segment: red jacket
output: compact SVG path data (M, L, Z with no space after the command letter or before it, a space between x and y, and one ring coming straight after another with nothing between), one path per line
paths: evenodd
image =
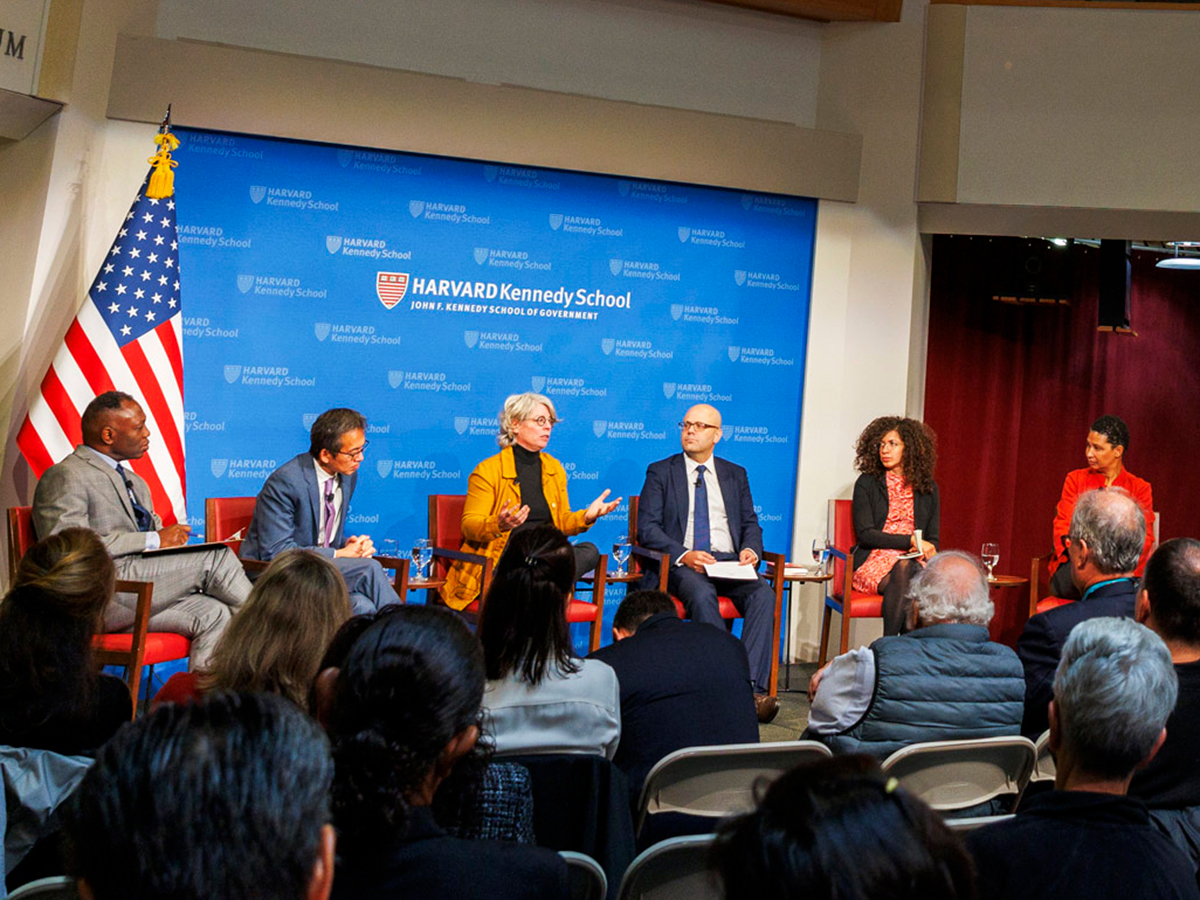
M1087 467L1069 472L1065 478L1053 525L1053 543L1055 558L1051 560L1048 567L1051 574L1067 560L1066 543L1071 519L1078 497L1087 490L1106 488L1106 478L1103 473L1095 472ZM1140 577L1153 547L1155 517L1150 483L1132 474L1126 469L1121 470L1112 485L1128 492L1143 511L1148 527L1143 549L1135 574Z

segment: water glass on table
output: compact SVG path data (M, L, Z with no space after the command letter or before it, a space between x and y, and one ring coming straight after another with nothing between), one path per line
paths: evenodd
M997 543L986 542L982 545L981 554L981 560L987 568L989 582L994 580L993 571L999 560L999 547Z
M613 558L617 563L616 576L624 576L627 574L626 569L626 564L631 554L631 544L627 535L621 535L615 540L612 550Z
M395 539L384 539L379 544L378 555L385 557L395 558L399 556L399 542ZM390 569L388 571L394 572L394 570Z
M432 559L432 549L428 538L419 538L414 541L412 553L412 564L415 571L415 580L421 581L428 580L429 576L427 570Z

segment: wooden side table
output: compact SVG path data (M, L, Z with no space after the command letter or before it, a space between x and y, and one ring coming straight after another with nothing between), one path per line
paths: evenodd
M1029 577L1009 575L996 575L987 582L996 609L988 629L991 640L1015 648L1028 616L1027 591L1013 590L1029 585Z
M791 584L824 583L831 581L833 577L833 572L821 572L797 571L789 572L786 563L781 577L777 579L773 566L768 569L766 576L776 588L777 602L782 607L784 593L787 595L788 622L784 637L783 662L787 666L783 687L778 689L784 692L799 692L799 689L790 689L791 624L790 620L791 604ZM778 637L776 635L775 658L777 667L779 655Z

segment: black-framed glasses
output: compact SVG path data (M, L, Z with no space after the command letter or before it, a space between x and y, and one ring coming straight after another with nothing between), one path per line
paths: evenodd
M719 425L712 424L701 422L687 420L676 423L682 432L693 428L702 433L709 429L720 429Z
M335 453L335 455L346 455L352 459L357 458L362 458L370 442L367 440L360 447L349 450L340 450Z

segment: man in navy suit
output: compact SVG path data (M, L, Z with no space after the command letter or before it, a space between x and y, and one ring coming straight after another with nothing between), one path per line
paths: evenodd
M713 455L713 448L722 437L721 414L711 405L699 404L688 410L680 427L683 452L649 465L639 501L638 544L670 556L667 590L681 601L692 621L726 627L718 608L718 595L730 598L744 618L742 636L747 653L760 721L770 721L778 711L777 700L767 694L771 661L774 607L774 594L766 581L756 576L748 580L708 577L704 567L720 561L736 561L753 572L762 556L762 532L755 513L745 468ZM641 587L649 590L657 586L658 572L647 570Z
M1118 487L1084 492L1076 503L1069 530L1067 551L1071 578L1083 599L1030 617L1018 642L1017 651L1025 669L1026 695L1022 734L1034 739L1049 727L1048 706L1053 694L1053 681L1063 646L1072 629L1084 620L1097 617L1134 617L1138 583L1134 575L1142 550L1146 532L1145 518L1139 506L1128 493Z
M332 559L346 581L354 614L369 612L399 600L382 567L373 559L374 545L368 535L345 536L346 514L357 483L357 472L368 444L365 438L366 419L353 409L335 408L322 413L312 425L309 451L294 457L271 474L258 495L254 514L241 548L243 558L269 560L285 550L302 548Z

